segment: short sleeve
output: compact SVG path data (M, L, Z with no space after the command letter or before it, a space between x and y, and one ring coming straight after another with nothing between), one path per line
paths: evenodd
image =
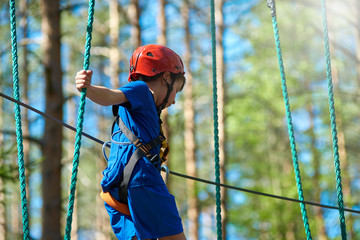
M137 110L141 109L145 107L147 103L149 98L149 94L151 94L151 93L146 83L142 81L134 81L120 88L120 90L124 93L130 104L125 104L121 106L128 108L130 110Z

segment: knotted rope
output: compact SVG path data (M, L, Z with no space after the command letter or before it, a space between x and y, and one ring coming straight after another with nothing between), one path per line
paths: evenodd
M77 176L79 161L80 150L83 125L85 104L86 93L86 89L82 89L79 107L76 131L75 145L73 163L72 175L71 180L69 200L68 210L66 224L65 235L64 240L71 240L71 228L73 211L74 205ZM87 29L85 49L84 58L84 70L89 70L90 54L92 34L92 28L94 13L95 0L89 0L88 15Z
M22 216L23 230L23 239L29 240L30 238L29 228L28 211L26 193L26 184L25 169L23 147L23 142L21 120L20 105L14 102L15 121L16 127L17 145L18 155L19 175L21 195ZM19 87L18 66L17 43L16 24L15 0L9 0L10 12L11 37L12 57L12 68L13 78L13 90L14 98L19 101L20 99Z
M343 240L347 239L345 219L344 211L343 196L341 178L341 173L339 156L338 147L338 140L337 136L336 119L334 101L334 96L332 80L331 66L330 51L328 33L327 22L326 5L326 1L322 0L322 13L323 27L324 43L325 51L326 69L328 89L329 105L330 116L331 124L331 128L333 147L333 152L335 168L337 193L339 209L339 216L341 231L341 235Z
M296 182L297 187L298 197L300 201L304 201L300 172L296 147L294 132L292 121L291 112L287 88L285 73L282 56L280 41L279 32L277 23L276 14L275 0L268 0L268 6L270 7L272 19L274 34L275 41L278 60L280 71L282 86L282 91L285 105L288 131L291 149ZM312 240L307 214L306 208L304 203L300 202L301 211L305 229L305 232L308 240Z
M214 0L210 0L211 14L211 32L212 54L212 66L213 88L213 109L214 131L214 144L215 166L215 182L219 184L220 182L220 172L219 153L219 149L218 118L217 95L217 87L216 64L216 40L215 17L215 13ZM216 194L215 192L216 199L216 209L217 231L217 239L220 240L222 239L222 233L221 210L221 201L220 186L216 184Z

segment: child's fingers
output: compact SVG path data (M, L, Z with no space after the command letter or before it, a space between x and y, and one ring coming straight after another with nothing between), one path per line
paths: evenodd
M81 70L76 74L75 79L75 84L77 89L79 90L84 88L88 88L91 84L92 71L90 70L84 71L86 70Z

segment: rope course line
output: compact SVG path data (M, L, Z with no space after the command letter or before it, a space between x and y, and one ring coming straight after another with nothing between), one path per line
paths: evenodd
M301 203L314 206L319 207L338 210L339 207L318 203L310 201L302 201L297 199L270 194L239 187L234 186L220 183L216 183L216 182L187 175L179 173L172 171L168 171L173 175L179 177L214 185L218 185L218 186L230 189L249 193L262 196L283 200L292 202ZM22 102L16 100L0 92L0 96L10 101L12 101L37 113L42 116L54 121L73 131L77 131L75 128L59 120L52 116L38 110ZM82 134L91 140L103 145L105 142L83 132ZM360 208L359 210L348 208L344 208L344 211L353 213L360 214ZM109 147L111 146L106 146Z
M346 229L345 218L343 207L343 196L341 178L341 172L339 154L338 147L338 143L336 123L335 107L334 102L334 96L332 80L330 51L327 23L326 4L326 0L321 0L322 11L323 31L325 52L326 70L328 88L329 106L331 124L331 128L333 147L333 153L335 169L336 177L336 184L338 201L339 209L339 217L341 232L342 239L345 240L347 239Z
M30 239L28 210L26 192L26 187L25 166L24 162L23 141L22 132L21 119L20 106L15 103L14 105L15 119L17 142L18 157L19 175L21 196L22 217L23 231L23 239ZM16 100L20 99L19 87L18 66L17 42L16 27L16 13L15 0L9 0L10 12L10 23L11 37L12 59L13 87L13 93Z
M82 89L80 101L79 106L75 141L75 145L73 163L72 175L71 180L69 200L64 240L71 240L71 229L73 210L74 206L76 185L80 151L83 126L85 105L86 93L86 89ZM89 0L88 15L87 27L86 32L86 40L84 58L84 70L89 70L91 44L94 15L95 0Z
M283 99L285 104L287 123L289 137L292 156L294 170L299 200L301 201L300 204L301 210L305 231L307 238L307 240L311 240L312 238L305 204L303 203L304 199L299 165L294 132L291 113L290 104L287 89L286 79L281 50L280 39L279 33L276 16L276 11L275 0L268 0L267 3L271 10L272 21L273 25L274 36L279 66L282 86Z
M212 56L212 67L213 89L213 109L214 131L214 149L215 171L215 182L220 184L220 175L219 144L218 121L218 113L217 96L217 92L216 59L216 39L215 16L215 7L214 0L210 0L211 24L211 34ZM216 185L215 191L216 205L216 210L217 232L217 239L220 240L222 239L222 233L221 210L221 199L220 186Z

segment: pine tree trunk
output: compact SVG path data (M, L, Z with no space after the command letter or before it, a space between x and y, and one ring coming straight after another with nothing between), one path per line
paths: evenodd
M43 144L42 151L43 155L42 168L42 194L43 198L42 219L42 239L61 239L60 223L61 215L61 169L62 147L62 126L51 120L45 119L45 128L43 138ZM42 30L43 38L42 47L44 52L43 61L45 72L45 93L46 101L45 112L50 115L61 120L63 119L63 112L62 107L63 103L62 80L62 75L60 57L60 7L59 0L41 0L42 18Z
M110 0L109 3L109 19L110 41L110 49L109 53L110 71L110 78L112 86L114 89L118 89L120 87L119 80L120 69L119 65L120 59L120 53L118 43L119 45L119 37L120 31L119 24L120 20L119 5L118 0Z
M226 178L225 180L226 172L226 145L225 122L225 82L224 50L223 47L224 23L223 10L224 0L215 0L215 18L217 31L216 36L216 44L217 79L218 110L219 142L219 149L220 171L220 179L221 183L226 183ZM221 188L221 207L222 229L222 238L226 240L226 227L228 219L227 214L227 192L226 188Z
M196 158L195 153L196 149L195 136L195 115L193 93L193 79L192 74L190 68L191 58L189 13L190 10L189 1L185 1L183 6L182 17L184 19L185 29L185 46L184 63L187 70L187 76L186 74L187 82L184 91L184 106L185 134L184 138L185 150L186 172L187 175L197 177ZM195 240L199 239L199 205L197 195L196 186L196 182L192 180L187 180L187 188L188 210L187 212L189 221L189 239L193 239Z
M135 47L134 48L134 49L142 45L141 36L141 31L139 22L140 16L140 12L138 0L131 0L130 3L128 11L128 16L131 26L132 26L131 31L131 39Z

